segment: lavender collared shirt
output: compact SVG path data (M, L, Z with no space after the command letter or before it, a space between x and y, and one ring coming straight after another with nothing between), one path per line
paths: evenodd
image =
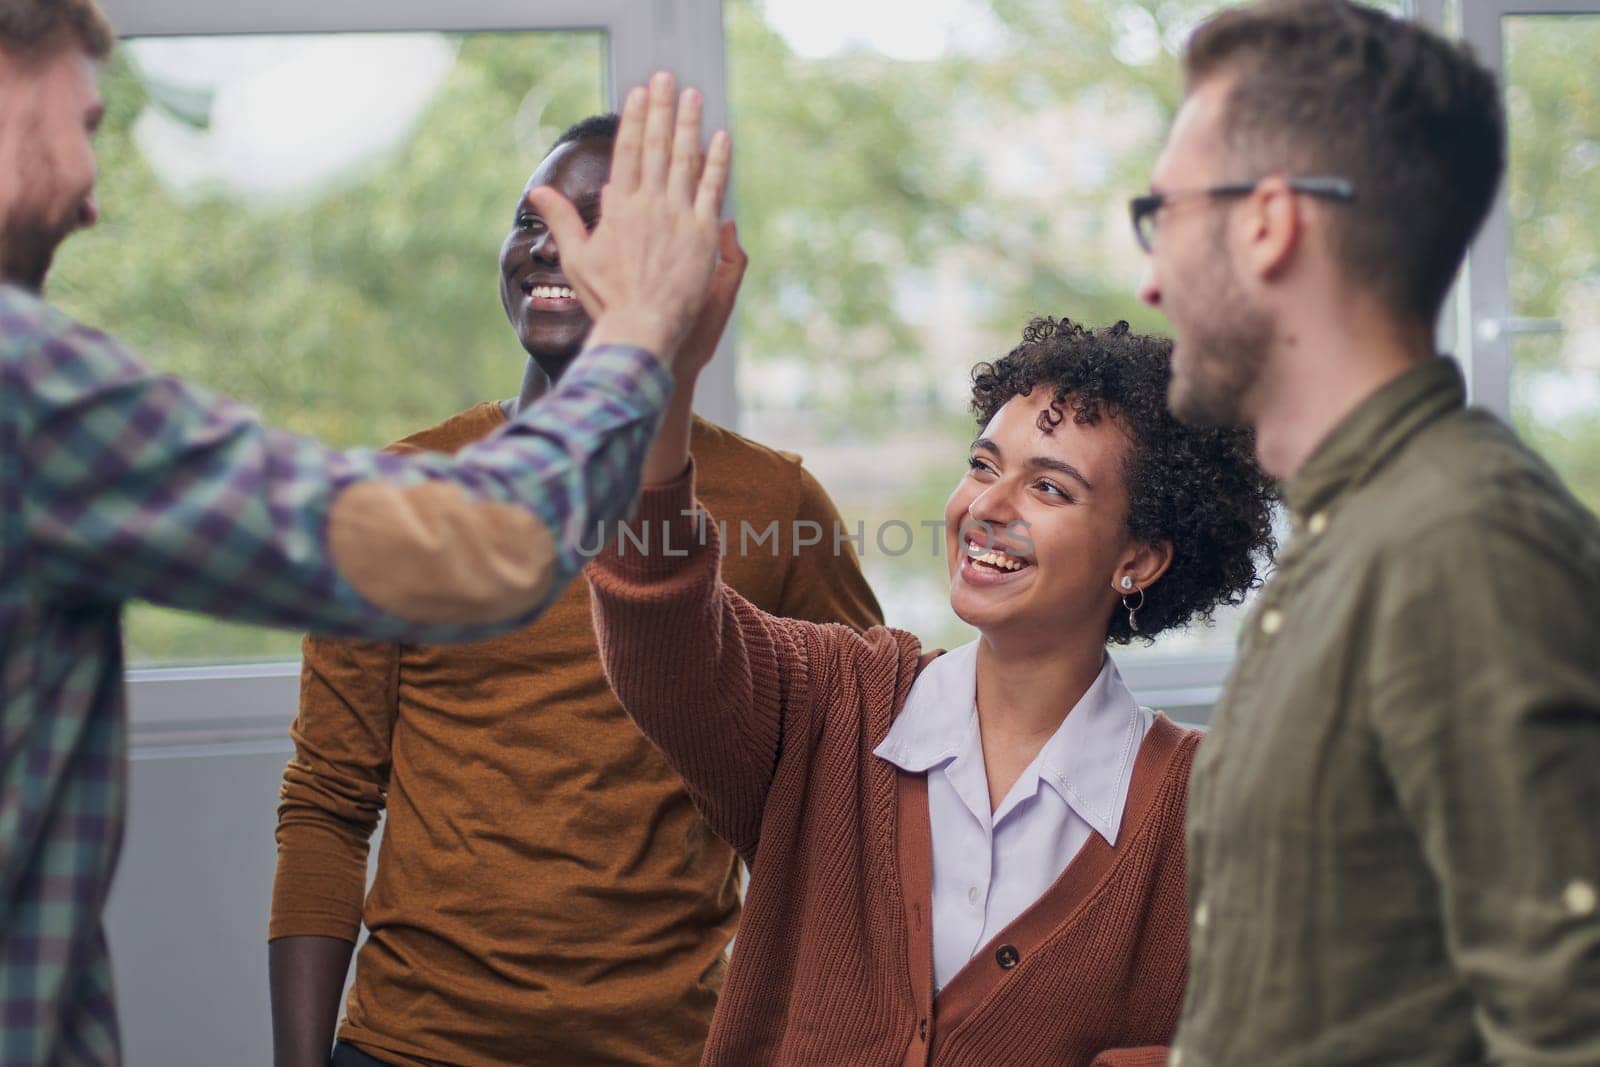
M1101 672L992 812L976 707L976 665L978 645L975 641L936 658L917 678L898 717L875 754L909 773L927 773L932 845L933 952L936 989L944 986L981 949L1047 891L1093 832L1115 845L1137 751L1155 716L1138 704L1108 654Z

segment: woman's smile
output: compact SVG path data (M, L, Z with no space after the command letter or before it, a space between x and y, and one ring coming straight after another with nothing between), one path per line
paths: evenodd
M1011 552L987 538L980 532L973 531L966 534L964 542L964 554L957 571L959 579L972 585L986 587L1010 584L1027 577L1036 567L1034 560Z

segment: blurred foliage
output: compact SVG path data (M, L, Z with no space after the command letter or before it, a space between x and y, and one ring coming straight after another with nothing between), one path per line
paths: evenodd
M789 357L817 367L802 402L842 429L875 409L941 339L927 336L924 291L936 284L935 268L952 265L975 302L978 343L969 361L1006 351L1027 318L1049 310L1097 321L1125 318L1151 329L1161 321L1133 297L1133 272L1106 271L1101 238L1126 246L1125 198L1138 187L1178 96L1175 61L1158 43L1148 61L1133 67L1112 55L1117 10L1146 7L1093 0L1000 0L992 6L999 38L974 55L957 53L933 62L890 62L868 51L821 59L798 58L767 24L757 0L727 0L730 108L735 126L735 183L742 235L753 252L739 319L742 351L754 362ZM1096 112L1080 131L1116 125L1118 114L1138 121L1137 150L1112 157L1087 179L1049 174L1059 154L1107 152L1102 144L1063 145L1049 121L1072 109ZM1150 5L1149 24L1176 39L1205 3Z
M1177 54L1188 29L1219 5L1211 0L990 0L984 39L929 62L890 61L865 50L817 60L796 55L766 21L761 0L725 0L737 215L751 262L737 320L751 431L784 447L857 446L862 466L874 460L874 442L913 435L929 461L884 493L835 492L848 519L939 515L973 429L959 401L966 368L1009 349L1026 319L1045 312L1163 332L1163 319L1138 303L1133 290L1142 262L1127 231L1125 198L1142 188L1180 94ZM155 364L257 404L269 420L341 445L383 443L517 387L524 358L499 308L495 259L523 182L557 131L601 107L605 47L599 35L564 32L463 37L456 65L404 148L362 181L304 205L245 204L220 196L180 203L160 186L131 138L146 95L129 63L114 58L103 80L109 112L100 137L102 224L62 249L51 296L76 315L120 335ZM1511 34L1512 208L1518 227L1513 289L1520 314L1559 315L1572 279L1594 280L1599 242L1589 206L1600 201L1600 84L1591 76L1600 20L1549 32ZM137 607L127 628L134 662L293 657L298 638ZM1554 427L1522 423L1593 505L1600 501L1600 417L1591 412ZM924 620L939 606L943 566L918 547L910 558L866 560L886 607L905 589ZM778 389L788 412L766 410ZM958 626L932 639L961 639Z
M63 245L50 281L50 297L73 314L114 333L160 368L253 403L273 423L341 445L384 444L485 399L515 394L526 357L505 322L498 295L498 251L526 179L560 129L603 108L604 46L600 33L473 35L462 40L456 65L403 150L362 181L306 206L244 204L220 195L182 203L161 186L132 138L146 95L126 55L114 56L101 81L108 112L97 139L103 221ZM131 663L295 658L298 637L137 606L126 623Z
M755 361L783 354L848 356L851 374L864 373L917 347L911 323L893 313L895 284L902 271L928 267L933 255L958 237L954 208L978 195L972 177L955 172L941 153L930 151L937 126L945 119L936 90L942 73L935 67L859 60L805 61L796 58L748 0L731 0L727 5L730 109L735 136L734 188L741 238L752 255L739 306L742 349Z
M1600 84L1592 64L1600 49L1600 16L1558 17L1508 18L1505 46L1509 148L1508 187L1512 222L1511 299L1519 314L1531 317L1560 317L1564 295L1574 283L1600 283L1600 237L1597 233L1592 206L1600 202Z
M457 63L404 149L360 183L306 205L252 206L221 195L179 203L158 183L131 136L146 96L125 57L114 58L102 82L109 111L98 139L102 223L65 244L50 283L51 298L86 320L112 330L156 366L245 399L279 425L342 445L384 443L485 398L514 394L525 357L505 323L498 296L498 250L527 177L559 129L600 108L603 52L600 34L477 35L463 40ZM530 96L543 105L542 135L530 144L516 138L519 114Z
M1593 59L1600 51L1600 16L1528 17L1505 19L1506 98L1509 134L1508 190L1511 219L1510 287L1512 308L1518 316L1564 320L1562 336L1519 338L1513 347L1513 406L1516 425L1530 443L1548 457L1582 501L1600 511L1600 289L1600 92ZM1577 394L1579 410L1551 418L1551 395Z

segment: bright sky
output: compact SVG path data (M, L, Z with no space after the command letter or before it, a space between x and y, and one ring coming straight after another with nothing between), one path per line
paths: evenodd
M361 175L379 157L404 144L415 123L454 63L454 45L434 34L340 35L294 37L154 38L132 42L128 49L147 82L167 106L147 108L136 125L134 137L166 186L183 196L217 190L251 200L303 201L317 198ZM805 58L821 58L861 48L894 60L916 61L981 50L995 35L993 20L978 0L765 0L768 22ZM205 123L198 128L176 117L186 114Z
M765 0L766 19L801 57L818 58L833 55L852 47L863 47L898 60L929 60L954 50L969 51L982 46L991 23L982 5L970 0Z
M191 107L208 123L199 129L158 108L146 108L134 127L134 138L164 184L180 195L219 190L247 200L306 201L360 178L378 159L402 146L455 63L455 43L437 34L344 34L338 35L147 38L129 43L128 50L152 90L180 113Z

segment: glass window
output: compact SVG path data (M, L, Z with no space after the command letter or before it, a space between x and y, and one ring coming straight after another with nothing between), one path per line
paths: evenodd
M1594 76L1594 57L1600 47L1600 14L1591 15L1510 17L1503 19L1504 75L1509 133L1510 307L1537 327L1560 332L1513 336L1511 383L1512 417L1520 433L1548 459L1586 505L1600 511L1600 84Z
M258 407L270 422L342 445L384 445L483 400L515 395L526 357L504 319L497 290L497 256L521 185L564 126L604 108L606 40L600 31L541 31L469 35L423 33L147 38L120 47L102 78L108 113L99 136L101 223L64 245L51 279L51 296L70 312L125 339L155 367L199 381ZM130 663L144 665L297 658L299 635L227 624L137 605L126 623Z
M1095 0L903 0L862 6L842 0L728 0L725 8L740 231L752 256L739 317L739 389L743 432L800 453L837 501L849 527L865 524L864 564L891 621L948 648L972 636L950 611L942 542L919 523L942 519L944 500L962 473L975 426L967 411L971 367L1010 350L1030 317L1047 313L1098 325L1126 319L1139 331L1167 332L1165 320L1135 297L1143 260L1128 229L1126 198L1143 188L1180 97L1179 55L1190 31L1218 2ZM1164 636L1151 651L1135 644L1129 654L1227 654L1239 613L1226 612L1215 625ZM913 549L901 552L906 538L894 519L917 532Z

